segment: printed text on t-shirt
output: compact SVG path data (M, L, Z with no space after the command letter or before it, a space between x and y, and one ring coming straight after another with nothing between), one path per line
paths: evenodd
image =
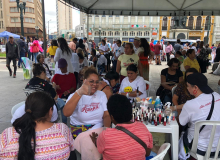
M99 109L99 103L92 103L89 105L86 104L82 109L81 112L85 112L85 113L94 111L95 110Z

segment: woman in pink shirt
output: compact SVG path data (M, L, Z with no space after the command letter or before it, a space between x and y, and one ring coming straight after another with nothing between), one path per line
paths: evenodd
M165 48L167 59L167 65L170 60L170 55L172 52L173 48L170 42L168 40L167 45L167 47Z
M124 96L116 94L110 97L107 106L112 122L116 125L116 128L108 128L100 133L98 136L94 131L90 137L97 147L99 153L103 155L103 160L117 159L124 160L130 159L135 160L145 160L148 155L149 157L153 143L153 139L151 134L143 123L139 122L131 122L132 116L132 106L129 100ZM146 148L145 148L123 131L116 129L118 127L122 127L134 134L146 144Z
M39 43L38 39L36 37L32 44L31 46L30 44L30 52L32 52L35 60L35 63L37 63L37 58L36 58L39 52L39 51L43 52L43 50Z

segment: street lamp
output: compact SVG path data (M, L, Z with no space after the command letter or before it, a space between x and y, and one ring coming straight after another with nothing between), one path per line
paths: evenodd
M25 13L26 0L24 0L25 2L21 3L20 4L20 0L16 0L17 4L18 13L20 8L20 13L21 27L21 35L24 36L24 32L23 21L24 17L23 16L23 11L25 15Z
M37 39L38 37L39 27L37 26L35 26L35 28L37 35Z
M99 27L99 39L101 43L101 27Z

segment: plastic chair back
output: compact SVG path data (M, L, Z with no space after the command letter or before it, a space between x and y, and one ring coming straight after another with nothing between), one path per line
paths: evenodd
M25 104L25 101L23 101L19 103L12 107L11 112L12 117L13 115L18 108Z
M170 143L164 143L160 148L158 152L157 156L156 156L150 160L163 160L167 152L170 147Z
M173 87L172 90L172 97L174 94L175 90L177 86L177 85Z
M190 151L190 155L197 159L198 160L220 160L220 158L218 158L218 154L220 149L220 139L218 136L218 145L217 145L215 154L214 158L210 158L210 155L213 143L215 136L216 131L216 127L220 127L220 121L199 121L195 123L195 129L193 142L192 147ZM211 131L208 147L205 156L200 156L202 155L197 154L197 149L199 134L199 132L200 128L204 125L211 126L213 126Z
M152 85L149 81L145 80L144 80L147 85L148 83L148 87L149 85L147 92L146 90L147 94L148 98L150 95L150 90Z

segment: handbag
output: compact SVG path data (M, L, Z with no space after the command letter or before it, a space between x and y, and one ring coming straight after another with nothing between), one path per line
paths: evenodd
M33 46L32 49L32 53L38 53L39 51L39 47L37 46Z
M125 128L121 126L116 126L115 128L122 131L128 135L136 141L142 146L143 146L147 154L147 146L145 142L144 142L139 138L135 135Z

